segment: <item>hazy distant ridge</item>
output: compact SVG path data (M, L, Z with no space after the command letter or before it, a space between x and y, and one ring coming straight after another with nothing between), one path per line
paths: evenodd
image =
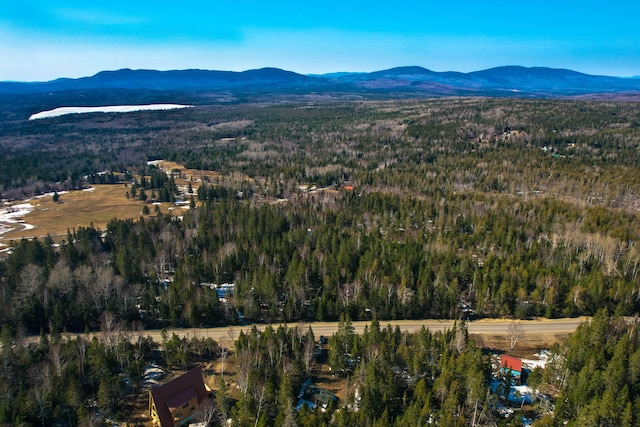
M324 91L352 92L396 93L427 95L470 95L475 94L537 96L556 96L606 93L640 92L640 79L590 75L570 70L539 67L506 66L465 73L452 71L438 72L416 66L407 66L366 73L350 73L342 72L319 75L303 75L275 68L265 68L240 72L201 70L180 70L166 71L125 69L114 71L103 71L93 76L74 79L63 78L47 82L0 82L0 93L37 93L113 89L175 91L255 91L263 93L298 93Z

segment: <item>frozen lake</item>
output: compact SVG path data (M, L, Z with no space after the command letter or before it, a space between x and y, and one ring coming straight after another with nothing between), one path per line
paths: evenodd
M56 117L69 114L96 113L124 113L137 111L160 110L168 110L192 107L188 105L172 104L151 104L147 105L123 105L107 106L85 107L61 107L33 114L28 119L32 120Z

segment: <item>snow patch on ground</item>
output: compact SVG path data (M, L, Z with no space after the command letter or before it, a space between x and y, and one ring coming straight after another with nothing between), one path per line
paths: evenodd
M165 376L165 372L159 367L156 365L152 364L145 367L145 370L142 383L143 389L149 390L159 385L159 381Z
M192 107L188 105L170 104L150 104L148 105L127 105L109 106L87 107L61 107L37 113L30 116L29 120L43 119L47 118L56 117L69 114L96 113L124 113L137 111L158 110L166 110Z
M19 219L31 212L33 210L33 206L28 203L22 203L14 205L0 208L0 222L11 223L15 223L19 222Z
M34 196L35 199L40 199L48 197L54 197L52 196L56 193L54 192L47 192L49 193L45 193L38 195ZM63 191L56 192L59 194L57 195L63 195L68 193L68 191L65 190Z
M22 217L33 211L33 206L27 202L13 205L0 207L0 235L4 234L15 229L18 224L25 230L29 230L35 228L33 225L25 223Z
M536 392L526 385L522 386L518 386L512 384L509 389L509 393L505 396L507 401L513 405L517 405L530 404L534 402L535 398ZM502 386L498 380L499 379L493 378L491 384L491 391L494 393L498 393L501 386Z
M531 370L533 370L538 367L544 369L548 361L550 354L550 352L546 350L542 350L534 355L538 358L536 359L522 359L523 365Z
M512 386L512 390L520 394L521 395L529 394L529 395L533 393L533 389L526 385L523 385L519 386Z

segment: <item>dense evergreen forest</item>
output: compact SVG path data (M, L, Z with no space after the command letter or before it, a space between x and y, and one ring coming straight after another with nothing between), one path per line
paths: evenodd
M142 366L158 355L154 344L142 339L136 343L50 339L44 334L96 331L117 323L122 330L304 320L449 318L459 319L466 315L516 318L594 315L604 308L613 315L633 315L639 311L640 108L639 104L571 100L461 99L209 106L177 111L65 116L33 122L12 118L0 123L0 194L9 200L46 191L79 188L101 179L107 184L145 175L127 190L134 197L153 192L168 201L183 197L171 178L146 165L148 160L168 159L195 169L219 171L222 179L199 184L193 208L181 218L160 214L142 220L112 220L105 230L85 226L56 241L51 237L13 242L11 254L0 261L0 323L3 333L2 422L10 422L74 424L91 415L82 412L82 401L95 400L102 413L117 414L126 389L121 382L126 376L133 391ZM362 385L362 411L297 415L300 425L420 425L433 416L442 417L441 425L495 423L486 391L486 366L471 342L452 350L450 334L407 336L371 324L376 338L348 336L349 353L365 361L351 372ZM588 420L592 425L638 423L638 390L634 373L619 379L620 364L630 369L638 348L636 334L603 315L557 350L563 357L556 376L545 378L563 398L551 423L560 424L562 420ZM309 337L296 340L292 331L281 331L288 350L286 361L269 359L271 377L248 381L248 387L265 385L270 401L262 423L284 425L293 391L304 378L299 351ZM216 343L193 343L180 364L164 352L167 364L185 367L208 354L214 357ZM251 424L256 402L242 400L230 410L238 420ZM626 393L624 406L592 403L614 390ZM602 386L582 377L596 368L616 384ZM221 302L212 284L234 283L228 302ZM401 385L393 367L409 370L420 381ZM29 334L43 334L40 345L15 345ZM248 340L269 341L257 333L236 344L238 358ZM366 386L368 377L389 380ZM410 353L432 356L408 361ZM51 392L68 389L69 397Z
M636 324L630 325L600 309L591 322L582 324L571 338L552 348L546 368L538 368L529 374L529 384L546 393L519 411L505 417L496 410L505 404L509 378L498 380L500 385L491 392L492 371L490 359L469 339L464 320L445 334L434 334L425 329L411 335L390 326L382 328L375 318L360 336L355 334L348 315L341 316L339 330L329 341L328 363L338 379L346 383L341 401L330 401L325 411L294 407L300 387L320 363L315 356L317 339L311 329L268 327L263 333L254 328L247 334L240 334L231 352L209 338L181 338L165 334L161 343L154 342L143 333L122 331L112 317L103 318L103 334L93 337L83 335L70 339L54 334L49 338L43 334L38 344L13 337L6 326L2 329L0 422L16 425L102 425L116 421L124 423L131 419L131 399L142 392L145 366L159 364L167 369L183 370L205 361L222 360L222 372L212 373L218 382L212 411L202 411L210 425L227 425L225 419L239 426L414 426L434 423L445 426L486 426L521 425L525 416L534 420L534 426L632 426L640 424L640 340ZM222 380L225 358L236 372L235 387Z
M55 248L51 239L17 241L10 256L1 263L3 283L1 322L37 334L42 329L51 332L96 330L105 310L128 322L142 322L147 328L235 324L240 311L246 320L271 322L306 320L337 320L343 312L355 319L367 320L373 312L382 319L425 318L459 318L466 307L481 316L552 317L592 314L601 306L623 315L638 311L638 272L640 258L635 243L638 231L635 214L595 207L578 208L572 204L546 198L527 200L460 194L451 195L446 202L374 192L344 192L316 204L311 195L283 204L255 206L234 196L206 201L180 220L164 215L138 221L112 220L103 236L95 228L82 228L69 233L60 248ZM236 283L232 304L222 304L210 283Z
M70 231L57 250L49 239L15 242L11 256L0 262L2 323L31 332L96 329L105 310L128 322L140 321L147 327L236 324L239 314L252 321L336 320L345 312L355 320L411 318L459 318L463 310L480 316L549 317L591 315L604 306L614 313L630 315L638 311L640 301L638 204L640 200L638 104L568 101L472 99L449 99L428 101L361 102L316 105L203 107L186 112L57 118L3 129L3 140L33 141L3 152L4 183L7 192L29 192L28 181L57 185L87 185L99 171L86 152L91 150L112 173L98 175L110 183L118 172L147 175L129 187L126 194L170 200L180 196L172 179L145 164L148 158L165 158L228 175L242 173L247 179L204 183L198 188L197 207L180 219L162 215L142 221L113 220L104 231L90 227ZM235 283L232 305L221 304L210 284ZM53 146L67 161L39 163L36 158L49 155ZM46 170L55 168L69 179L49 182ZM40 172L23 165L27 158Z

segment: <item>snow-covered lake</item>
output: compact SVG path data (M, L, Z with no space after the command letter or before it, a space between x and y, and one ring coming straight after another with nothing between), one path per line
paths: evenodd
M151 104L147 105L124 105L108 106L86 107L61 107L33 114L28 119L32 120L56 117L69 114L96 113L124 113L137 111L156 110L166 110L193 107L189 105L171 104Z

